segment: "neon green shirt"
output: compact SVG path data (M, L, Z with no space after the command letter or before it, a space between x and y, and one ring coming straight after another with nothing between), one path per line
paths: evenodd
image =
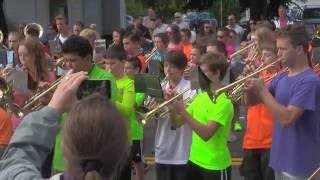
M90 71L88 75L89 80L111 80L111 100L114 102L116 99L117 92L116 85L116 81L113 75L110 73L100 68L99 66L95 65L94 65ZM53 166L54 170L60 171L64 171L64 162L62 153L61 148L62 137L63 129L63 124L67 117L67 113L64 113L60 118L60 122L61 128L60 132L57 134L56 139L54 154L53 162Z
M117 91L116 106L117 108L128 121L128 130L130 137L132 137L131 124L134 112L135 98L134 81L132 80L127 76L123 76L122 78L118 79L116 79Z
M207 92L203 92L198 94L190 105L187 110L191 116L201 124L207 124L209 120L214 122L220 125L214 134L208 141L204 141L198 134L193 131L192 134L192 141L189 159L192 162L205 169L212 170L221 170L231 166L231 156L227 144L227 137L228 139L231 123L233 116L233 106L231 100L227 98L225 94L222 94L217 97L215 105L208 95Z
M137 117L137 115L135 111L134 113L132 113L131 125L132 139L133 140L142 140L143 138L143 126L139 121ZM145 94L143 93L136 93L135 96L135 102L137 106L138 106L142 105L144 100Z

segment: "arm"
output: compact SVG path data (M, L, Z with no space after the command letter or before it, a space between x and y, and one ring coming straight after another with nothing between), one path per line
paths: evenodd
M59 127L58 123L59 113L52 108L46 107L41 110L37 112L33 112L25 117L13 136L9 145L0 162L0 179L6 180L19 179L42 179L40 172L41 165L47 156L50 152L54 144L55 137L58 131Z
M282 125L285 126L286 126L292 123L302 116L305 110L292 105L285 106L277 102L274 98L265 87L261 92L260 95L263 102L267 107L270 112L271 112L275 119L279 120Z
M191 128L194 131L205 141L208 141L214 134L219 127L220 125L217 123L213 121L208 121L208 123L204 125L205 124L201 124L190 116L186 111L183 111L180 116ZM180 117L175 115L174 114L175 118L176 118Z
M38 180L43 179L41 176L40 169L43 162L53 147L55 138L59 128L58 119L60 114L69 110L77 101L77 95L76 97L77 90L83 80L87 78L86 73L82 72L71 74L71 70L59 85L52 98L48 106L39 111L30 113L29 115L25 117L13 136L9 145L0 162L0 180L8 180L33 179Z

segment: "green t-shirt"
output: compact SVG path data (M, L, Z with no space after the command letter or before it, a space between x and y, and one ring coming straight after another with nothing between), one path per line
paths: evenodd
M111 99L114 103L115 102L117 94L116 83L116 81L113 75L110 73L104 70L98 66L96 65L94 65L90 71L88 75L89 80L111 80ZM60 121L59 124L61 125L61 129L57 135L56 138L56 140L54 152L53 165L54 170L60 171L64 171L64 162L62 153L61 148L62 137L63 129L62 131L64 121L67 117L67 113L65 113L60 117Z
M190 105L187 110L191 116L201 124L206 124L210 121L214 121L220 125L214 134L208 141L204 141L198 134L193 131L192 134L192 141L189 160L201 167L205 169L212 170L221 170L231 166L231 156L227 144L227 139L229 135L231 123L233 116L233 106L231 100L227 98L225 94L222 94L218 96L215 104L211 99L206 92L201 92L203 93L198 94Z
M131 122L131 130L132 140L142 140L143 138L143 126L139 121L137 117L137 115L135 111L132 115L133 116ZM135 96L135 102L137 106L138 106L142 105L144 100L145 94L143 93L136 93Z
M135 113L134 109L135 103L135 96L134 81L132 80L127 76L123 76L122 78L118 79L116 79L117 91L116 106L123 116L124 117L128 120L128 124L127 125L130 138L132 137L131 126L132 119L133 117L133 113Z

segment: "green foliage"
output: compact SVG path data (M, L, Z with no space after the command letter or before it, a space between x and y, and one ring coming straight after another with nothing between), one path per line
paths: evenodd
M182 11L183 8L186 4L186 0L126 0L126 5L127 13L131 15L144 14L146 14L147 10L149 7L153 7L156 11L159 14L167 19L172 18L174 13L178 11Z
M184 0L126 0L126 3L127 13L131 15L144 14L146 14L147 10L149 7L153 7L156 11L157 13L161 15L167 19L171 19L172 18L174 13L178 11L182 12L184 7L186 7L188 1ZM223 13L222 15L224 24L226 23L227 15L231 13L235 14L238 18L240 14L240 11L239 0L222 0ZM209 8L210 14L218 20L218 21L220 25L220 5L221 0L210 0L214 3L212 3L212 7ZM196 9L200 7L192 7Z

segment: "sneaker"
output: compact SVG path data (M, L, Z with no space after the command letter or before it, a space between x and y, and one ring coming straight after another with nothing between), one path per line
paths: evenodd
M237 120L234 124L234 131L242 131L242 126L240 122L238 121Z

